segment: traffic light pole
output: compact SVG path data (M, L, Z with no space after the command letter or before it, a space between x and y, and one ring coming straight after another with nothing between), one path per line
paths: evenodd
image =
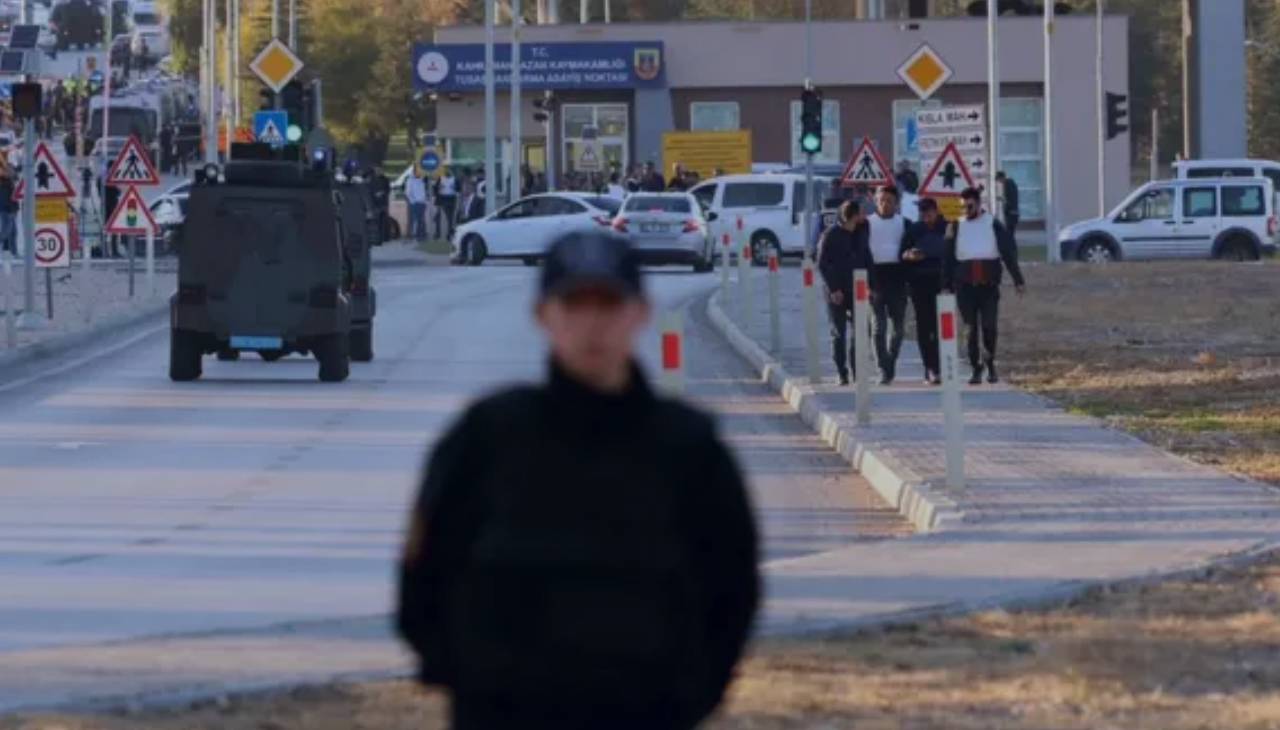
M813 162L813 153L806 152L804 227L804 239L803 243L805 256L809 257L809 250L813 239L812 212L814 207ZM805 31L806 35L805 46L806 74L805 85L806 90L812 88L813 59L812 19L812 0L805 0Z
M1105 208L1105 148L1107 139L1106 100L1104 85L1104 53L1103 32L1104 0L1097 0L1096 19L1096 101L1098 112L1098 146L1097 169L1098 217L1104 217L1107 212Z
M484 75L485 97L485 182L486 186L485 205L486 214L492 214L496 209L497 186L496 171L496 111L494 61L494 42L495 4L497 0L484 0L485 36L485 71Z
M35 131L33 118L26 118L23 123L24 145L23 183L25 188L21 211L23 225L24 267L24 289L23 312L19 323L19 327L28 328L39 326L39 320L35 315L34 295L35 279L34 213L35 201L34 159L35 149ZM29 24L32 13L32 0L24 0L21 9L21 20L23 24ZM24 74L24 81L30 81L32 77Z

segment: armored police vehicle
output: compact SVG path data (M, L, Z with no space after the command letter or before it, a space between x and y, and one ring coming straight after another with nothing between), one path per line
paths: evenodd
M237 359L242 351L254 351L270 362L290 353L313 354L319 363L319 379L330 383L348 378L353 314L352 295L357 267L352 267L343 230L343 199L328 170L302 166L296 161L264 159L237 160L233 149L233 160L220 170L213 164L198 172L188 203L185 240L178 257L178 289L171 301L170 378L176 381L192 381L202 374L202 357L212 353L224 360Z

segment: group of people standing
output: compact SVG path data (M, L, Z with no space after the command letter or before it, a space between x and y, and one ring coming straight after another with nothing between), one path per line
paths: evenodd
M947 222L934 199L926 197L918 201L918 220L907 219L900 210L900 191L895 185L877 189L873 211L864 211L860 200L848 200L840 205L836 223L823 232L816 260L826 290L834 360L841 384L849 384L851 375L856 375L853 340L847 336L853 313L854 271L867 270L872 316L872 331L881 385L890 385L896 378L908 301L914 309L917 337L928 385L941 384L937 324L936 298L941 291L955 292L961 316L968 329L967 353L972 370L971 384L999 382L996 358L1000 289L1005 269L1010 273L1019 296L1025 291L1025 281L1018 263L1017 247L1009 228L983 209L981 191L970 188L961 193L965 212L959 220Z
M405 196L408 207L408 237L418 240L425 240L429 237L451 239L458 224L482 217L485 211L487 187L483 176L458 178L451 169L445 167L435 179L413 173L409 174L405 186Z

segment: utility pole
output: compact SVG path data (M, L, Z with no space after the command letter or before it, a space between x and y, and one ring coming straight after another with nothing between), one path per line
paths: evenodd
M495 24L496 0L483 0L485 9L485 73L484 78L485 92L485 183L487 188L485 198L486 214L492 214L496 209L497 182L496 167L496 107L494 65Z
M1096 11L1096 94L1098 138L1097 166L1098 217L1106 216L1105 175L1105 150L1107 138L1104 78L1104 36L1103 32L1104 0L1097 0Z
M235 130L232 95L235 84L234 77L232 48L233 44L233 5L237 0L225 0L224 45L224 61L225 83L222 95L222 106L227 143L227 160L230 160L231 148Z
M205 149L205 163L216 163L218 159L217 111L218 88L216 70L216 5L214 0L205 0L206 18L206 34L207 42L204 49L206 56L209 82L208 95L206 100Z
M25 189L21 209L23 227L24 265L24 288L23 311L19 326L25 328L34 328L40 325L39 319L35 314L35 251L34 238L35 178L34 173L35 141L35 126L33 118L28 118L23 121L24 143L23 168L22 172ZM21 24L29 24L32 17L32 0L24 0L21 9ZM32 80L32 76L26 73L23 80L28 82ZM110 75L109 54L106 74ZM104 148L106 137L104 128Z
M812 212L815 205L813 178L813 154L806 151L805 186L804 231L804 251L807 258L813 232L812 225ZM812 87L813 63L812 0L805 0L805 77L804 86L807 90Z
M241 89L239 74L241 67L240 51L241 39L241 0L233 0L232 31L233 39L231 47L232 64L233 72L231 79L233 91L233 115L237 126L242 118Z
M989 210L995 218L1003 220L1003 212L999 203L1000 196L995 183L995 174L1002 169L1000 158L1000 73L998 53L998 35L997 31L999 10L997 2L989 2L987 7L988 13L988 59L989 93L989 136L991 157L988 168L988 190Z
M271 36L273 40L280 38L280 11L279 0L272 0L271 5ZM277 110L282 109L282 99L281 94L277 92L273 97L273 108Z
M589 21L589 0L580 0L579 4L580 16L580 24L586 25Z
M509 202L513 202L521 197L522 181L522 147L521 71L520 67L521 55L520 35L523 22L521 0L511 0L511 20L512 24L510 97L511 105L510 116L511 140L510 144L512 161L509 178Z
M297 0L289 0L289 5L288 9L289 17L289 33L288 42L290 49L297 53L297 7L296 9Z
M1047 260L1051 263L1060 261L1060 251L1057 245L1057 208L1055 174L1056 173L1053 92L1053 41L1055 18L1055 3L1051 0L1044 3L1044 127L1045 131L1044 202Z
M1151 118L1151 141L1150 164L1150 181L1154 181L1158 179L1159 175L1159 112L1157 108L1153 108Z

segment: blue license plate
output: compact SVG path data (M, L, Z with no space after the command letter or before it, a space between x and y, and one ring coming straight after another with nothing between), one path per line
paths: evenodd
M230 339L230 346L232 349L245 350L268 350L283 349L283 339L278 337L244 336L232 336Z

